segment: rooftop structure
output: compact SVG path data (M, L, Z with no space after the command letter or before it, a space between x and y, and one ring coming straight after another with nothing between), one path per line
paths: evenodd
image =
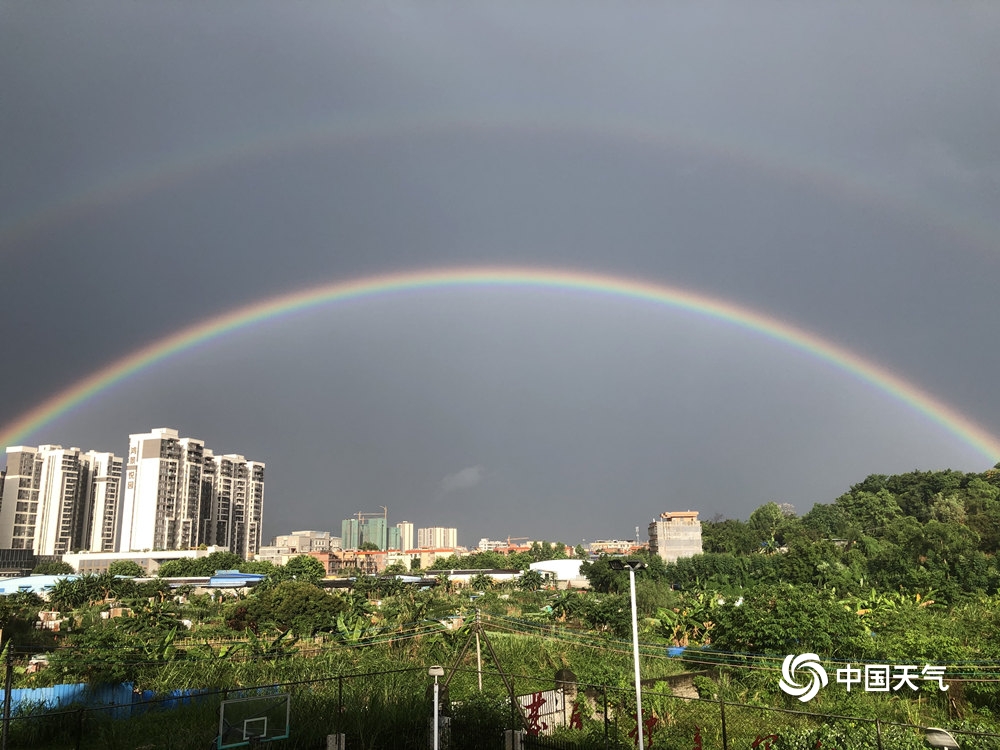
M702 553L701 523L698 519L698 511L689 511L666 512L660 514L660 520L655 520L648 525L650 550L667 562L673 562L682 557L688 557Z

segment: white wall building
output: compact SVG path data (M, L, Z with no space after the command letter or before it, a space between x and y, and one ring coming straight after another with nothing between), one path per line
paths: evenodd
M650 551L659 556L666 562L673 562L682 557L688 557L703 553L702 542L701 525L696 511L661 512L660 519L650 523L648 527Z
M95 552L115 552L119 530L118 506L121 495L121 479L123 468L123 460L112 453L89 451L84 457L87 469L87 480L84 487L85 493L84 505L86 513L81 535L82 544L78 547Z
M457 547L457 528L433 527L417 529L417 548L424 549L433 549L448 548L452 549Z
M204 462L204 444L200 441L180 438L176 430L159 428L147 433L130 435L122 509L121 551L187 549L199 545L198 533L202 490L202 469Z
M43 445L38 447L18 446L7 448L7 476L0 499L0 547L15 549L29 549L39 555L61 555L76 549L86 549L95 544L102 549L108 536L113 550L117 521L117 508L122 461L110 453L89 452L85 454L78 448L65 449L58 445Z
M120 551L187 549L203 544L219 546L248 558L259 550L263 505L263 463L248 461L242 456L234 454L216 456L199 440L180 437L175 429L157 428L148 433L130 435L130 445L123 492Z
M109 566L114 562L122 560L128 560L136 563L151 575L155 574L163 562L179 559L193 559L204 558L215 552L225 552L229 550L215 547L209 547L205 549L151 551L117 552L86 552L66 554L62 556L62 561L68 563L80 574L98 574L107 572Z
M325 552L331 549L333 537L329 531L308 531L294 531L286 535L279 535L274 538L270 546L289 549L292 554L307 554L313 551Z

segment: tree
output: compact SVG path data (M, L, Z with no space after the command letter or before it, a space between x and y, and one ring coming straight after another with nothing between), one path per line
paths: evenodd
M359 546L359 550L366 551L380 551L380 547L375 542L366 541Z
M775 536L778 529L784 519L784 515L778 505L773 502L768 502L752 512L748 520L748 525L753 531L762 548L773 549L775 545Z
M588 625L600 631L610 631L621 637L627 636L630 632L631 626L631 608L629 596L622 594L611 594L590 599L582 614Z
M526 591L534 591L541 587L544 583L544 577L542 573L536 570L529 569L522 572L518 584L519 588Z
M157 570L157 576L165 578L186 577L210 575L206 572L201 560L187 559L181 559L167 560L161 564Z
M867 533L877 533L884 529L889 523L898 518L901 514L900 508L893 494L888 489L882 489L875 493L861 490L843 495L837 499L835 504L842 509L851 524L863 530Z
M331 595L309 582L300 580L286 580L257 596L247 606L244 616L245 621L261 623L272 622L282 631L292 630L299 636L311 636L319 630L335 630L337 616L344 608L340 598Z
M591 588L595 591L603 593L619 593L629 589L628 573L612 569L609 564L611 558L606 555L601 555L598 559L592 562L585 562L580 566L581 574L588 579Z
M299 555L289 560L283 568L285 573L292 579L315 583L326 577L326 570L322 562L318 559L309 555Z
M713 645L719 649L741 653L786 655L792 653L814 652L821 655L836 656L856 659L868 653L872 646L872 641L860 618L833 598L831 594L785 584L777 585L755 586L745 590L741 601L731 602L714 610Z
M109 565L108 570L108 574L115 576L122 576L135 578L138 577L146 577L147 573L139 564L131 560L116 560Z
M46 607L45 602L36 594L32 592L18 592L0 597L0 627L7 638L15 631L31 632L37 620L39 611Z
M239 569L241 565L245 562L239 555L228 551L216 551L203 558L197 560L203 564L202 569L206 571L201 575L211 575L220 570L232 570Z
M702 535L703 549L705 553L716 553L747 554L756 551L760 548L760 540L757 533L747 524L735 519L728 519L718 522L706 521L702 526Z
M492 589L494 584L494 579L488 575L480 573L473 576L470 580L470 587L479 591L488 591Z
M60 561L46 561L37 563L31 574L52 575L62 575L75 573L74 568L66 562Z

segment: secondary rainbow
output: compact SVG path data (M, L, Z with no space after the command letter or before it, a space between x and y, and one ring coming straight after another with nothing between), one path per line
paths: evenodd
M995 258L998 242L998 226L973 215L961 215L941 205L915 199L904 184L881 184L851 168L801 152L782 151L732 134L687 130L672 126L617 119L604 113L596 118L585 112L564 113L543 111L515 114L499 111L486 113L409 112L378 116L322 119L298 127L268 132L226 133L223 139L189 150L157 157L144 166L115 174L68 193L50 203L5 219L0 215L0 250L14 248L37 231L102 210L120 208L137 198L186 183L195 177L231 167L317 149L342 148L359 142L467 134L482 135L552 136L587 137L619 144L632 144L662 152L686 153L749 169L772 178L862 205L872 206L925 228L943 232Z
M894 373L808 331L746 307L687 290L636 279L567 270L524 267L468 267L402 272L333 282L262 300L212 317L150 343L110 363L37 405L0 430L0 446L16 444L62 415L123 380L193 346L264 321L330 304L397 292L469 287L514 287L572 291L615 297L688 311L745 328L802 350L880 389L947 429L992 462L1000 459L1000 440L959 412Z

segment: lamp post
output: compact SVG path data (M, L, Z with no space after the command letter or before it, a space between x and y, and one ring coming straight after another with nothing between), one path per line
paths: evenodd
M444 674L443 668L437 664L429 668L428 675L434 676L433 701L433 750L439 750L439 687L438 678Z
M638 750L644 750L641 701L640 671L635 586L635 571L649 567L646 563L640 560L631 560L611 559L608 564L612 569L623 570L627 568L629 572L634 662L637 724Z

